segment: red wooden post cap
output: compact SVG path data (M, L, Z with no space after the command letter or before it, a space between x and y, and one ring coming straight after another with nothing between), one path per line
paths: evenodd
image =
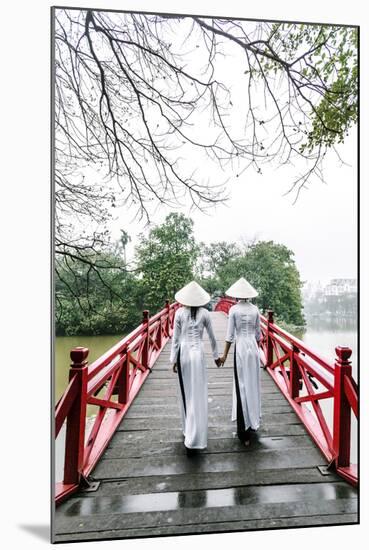
M167 307L169 306L169 302L170 302L168 298L167 300L166 298L165 303Z
M144 310L143 313L143 320L144 322L148 320L149 314L149 310Z
M349 358L351 357L352 353L352 349L346 346L337 346L335 349L337 357L337 362L338 362L342 364L350 364Z
M274 323L273 322L273 317L274 313L273 310L269 310L267 311L268 315L268 322Z
M84 347L74 347L70 352L70 357L72 361L71 367L76 368L86 366L84 365L88 362L86 360L89 353L89 349Z

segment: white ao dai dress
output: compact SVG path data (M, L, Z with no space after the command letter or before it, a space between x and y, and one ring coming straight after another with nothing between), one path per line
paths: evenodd
M257 430L260 424L261 410L260 379L260 361L258 343L261 337L260 324L260 315L257 306L247 301L241 301L230 308L226 341L235 342L234 351L234 367L232 413L232 421L237 420L238 436L242 439L245 433L249 428Z
M177 363L179 392L181 397L180 404L183 433L185 437L184 443L187 448L198 449L206 448L207 444L208 420L208 392L206 363L203 342L204 327L208 334L214 359L219 357L217 344L213 330L209 313L205 308L199 307L196 312L196 318L191 318L191 308L186 306L177 310L175 314L170 360L171 364Z

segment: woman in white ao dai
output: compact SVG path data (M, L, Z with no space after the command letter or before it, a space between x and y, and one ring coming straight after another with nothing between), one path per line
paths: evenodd
M204 307L187 305L176 311L174 322L174 330L172 339L170 361L173 366L174 372L178 372L178 379L180 398L180 405L184 443L187 450L207 448L208 419L208 395L207 372L203 341L204 328L208 334L214 359L219 367L220 362L217 344L211 322L209 313ZM188 288L184 295L181 291L176 294L176 300L181 303L185 302L187 304L207 303L211 297L195 282L197 292L199 287L205 295L196 299L192 294L188 296ZM194 286L190 283L192 291Z
M250 295L254 296L258 294L244 278L233 285L239 284L232 292L232 287L227 291L228 295L236 294L240 301L229 309L229 314L225 350L222 362L226 359L231 343L234 342L234 358L233 365L234 369L232 407L232 421L237 420L237 434L240 440L248 444L251 430L255 431L260 427L261 410L259 342L261 338L260 321L260 315L257 307L245 298ZM248 287L244 283L240 284L244 280Z

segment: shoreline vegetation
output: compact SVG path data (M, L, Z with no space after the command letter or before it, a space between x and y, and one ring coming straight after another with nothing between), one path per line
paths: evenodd
M126 245L130 237L122 229L122 240L111 245L108 251L86 251L82 259L56 258L56 336L123 334L135 328L141 321L142 311L147 308L152 315L163 308L166 299L173 301L176 290L192 279L197 280L210 294L214 302L238 277L245 276L260 294L254 301L262 313L271 308L280 322L301 327L305 326L301 289L303 285L294 260L294 253L284 245L272 241L234 242L215 242L208 244L196 241L192 220L180 213L170 213L162 224L154 226L146 235L140 235L139 244L135 247L133 260L126 263ZM100 269L96 271L90 267L98 262Z
M306 316L306 320L311 322L312 326L316 320L317 321L327 320L327 324L332 325L333 323L333 328L342 329L347 324L350 329L355 323L356 317L351 315L331 314L327 317L322 313L320 314L311 314ZM300 338L306 332L307 328L306 324L298 325L286 322L275 318L275 323L283 329L291 334ZM68 334L60 335L61 334L55 335L59 338L77 336L88 336L92 337L96 336L117 337L124 338L129 332L128 330L124 333L118 330L117 331L104 334L88 334L78 333L67 335Z

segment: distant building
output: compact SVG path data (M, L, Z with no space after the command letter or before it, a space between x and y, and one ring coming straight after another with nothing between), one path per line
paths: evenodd
M304 292L304 311L306 315L320 316L325 317L330 316L344 318L352 318L356 316L357 312L357 280L345 278L337 279L331 279L329 283L325 285L306 285Z
M329 284L324 287L323 292L325 296L340 296L346 294L353 294L357 293L357 279L332 279Z

